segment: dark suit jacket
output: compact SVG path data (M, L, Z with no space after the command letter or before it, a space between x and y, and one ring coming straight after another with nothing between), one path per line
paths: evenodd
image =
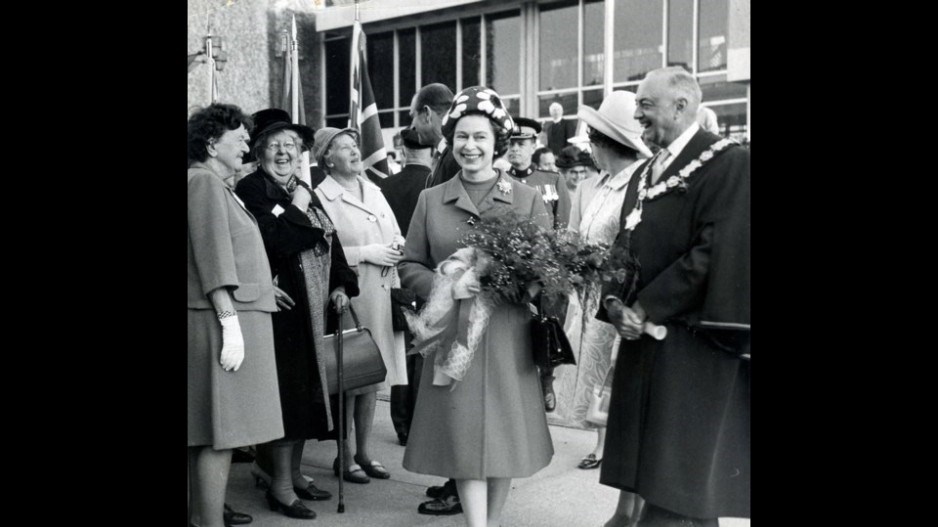
M433 170L433 174L426 188L430 188L446 182L453 178L461 169L461 168L454 158L451 147L448 144L446 148L442 153L436 166Z
M561 151L564 147L569 146L568 139L575 136L577 123L576 119L562 119L557 125L552 121L547 121L543 126L548 148L553 152L555 156L559 156Z
M420 192L426 188L427 177L430 172L430 168L424 165L408 164L399 173L377 182L390 206L402 231L402 235L406 237L410 221Z
M617 359L600 483L639 493L650 502L683 515L704 518L750 516L749 362L737 356L749 352L749 152L735 145L717 154L688 178L686 191L676 188L643 203L642 219L629 237L621 232L615 243L618 248L632 250L640 263L636 295L652 323L667 326L668 334L661 342L645 336L635 341L623 341ZM721 138L700 130L660 177L664 182ZM626 194L622 215L628 215L636 201L638 177L633 177ZM603 294L624 295L619 284L605 284ZM712 329L707 323L719 322L729 329ZM606 319L602 308L596 318Z

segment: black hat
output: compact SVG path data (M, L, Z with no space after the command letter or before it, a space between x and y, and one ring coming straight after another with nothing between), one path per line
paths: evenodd
M541 132L542 128L541 124L538 121L528 118L519 117L514 119L515 126L514 127L511 135L511 139L533 139L537 134Z
M314 129L304 125L292 123L289 113L284 110L277 108L269 108L257 112L252 115L254 126L250 134L251 138L250 151L245 157L247 161L254 161L253 151L258 140L266 135L282 129L288 129L298 133L307 149L312 149L314 141Z
M595 168L591 155L587 152L583 151L579 148L571 145L563 148L556 159L555 164L558 168L565 169L580 165Z
M405 128L400 133L403 145L407 148L413 150L417 150L429 148L432 146L430 145L424 145L420 143L418 133L413 128Z

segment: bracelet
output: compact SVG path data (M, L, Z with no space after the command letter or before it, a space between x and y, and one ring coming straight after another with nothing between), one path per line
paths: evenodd
M221 320L227 318L234 317L236 316L236 312L232 311L220 311L216 313L218 319Z

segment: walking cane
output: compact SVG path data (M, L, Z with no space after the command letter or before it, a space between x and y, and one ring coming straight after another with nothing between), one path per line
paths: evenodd
M344 390L343 332L342 320L343 318L343 310L338 310L338 321L335 340L336 344L337 372L339 403L338 402L339 414L338 447L339 475L338 480L338 504L337 513L345 513L344 496L344 488L343 483L345 471L344 471L345 431L344 402L345 397Z

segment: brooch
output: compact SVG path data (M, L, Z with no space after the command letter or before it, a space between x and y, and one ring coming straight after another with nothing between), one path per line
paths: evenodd
M467 225L473 226L475 225L476 221L475 217L471 216L466 220Z
M511 194L511 183L502 178L500 178L496 185L499 191L504 194Z

